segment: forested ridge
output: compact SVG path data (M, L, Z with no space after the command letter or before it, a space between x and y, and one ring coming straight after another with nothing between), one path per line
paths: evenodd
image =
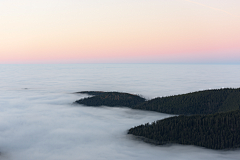
M102 105L114 107L112 106L124 106L132 108L134 106L141 103L145 102L145 99L137 95L130 94L128 93L110 92L91 91L84 91L82 92L77 92L79 93L83 93L91 95L95 95L94 97L90 97L78 100L76 103L83 104L89 106L102 106Z
M110 92L96 91L82 91L80 92L75 92L78 94L86 94L95 96L107 93L111 93Z
M82 93L91 95L95 96L78 100L76 103L83 104L87 106L100 106L104 105L109 106L125 106L134 109L146 110L159 112L163 113L183 115L202 114L212 114L220 112L224 112L238 110L240 106L240 88L236 89L227 88L225 89L220 89L200 91L191 93L172 96L157 98L147 101L139 95L135 95L127 93L115 92L88 91L78 92L76 93Z
M209 115L178 116L169 118L162 120L157 121L150 124L149 123L132 128L128 132L128 134L132 134L138 136L146 138L145 141L150 142L161 145L163 144L174 143L190 145L195 145L213 149L223 149L236 148L240 147L240 110L236 111L228 112L224 113L220 113Z
M140 96L127 93L113 92L90 91L78 92L79 93L88 94L93 96L76 101L76 103L83 104L89 106L100 106L104 105L109 106L125 106L134 109L153 111L164 113L180 115L180 116L173 117L158 121L151 124L147 124L132 128L127 132L130 134L141 137L144 141L160 145L164 144L173 143L191 145L195 145L213 149L219 149L240 148L240 88L237 89L229 88L219 89L201 91L179 95L157 98L147 101Z
M238 110L240 106L240 88L236 89L227 88L225 89L220 89L200 91L186 94L157 98L153 99L137 105L132 108L135 109L139 109L144 110L155 111L163 113L174 114L186 115L197 114L211 114L221 112L231 111Z

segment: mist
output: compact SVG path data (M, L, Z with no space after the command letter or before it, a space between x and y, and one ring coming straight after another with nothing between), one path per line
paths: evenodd
M199 160L203 159L220 160L239 160L240 154L240 150L230 151L218 151L192 146L173 145L167 146L156 146L137 140L130 135L127 135L127 131L132 127L162 119L171 116L170 115L153 112L134 110L127 108L91 107L87 107L80 105L73 105L73 102L87 95L73 94L71 93L82 91L118 91L139 94L149 99L158 96L165 96L186 93L210 88L233 87L240 87L240 82L239 65L183 65L133 64L91 64L81 65L74 64L72 65L0 65L0 160L7 160L107 160L111 159L118 160L151 160L160 159L169 160Z
M203 159L239 159L240 153L235 151L215 151L198 147L192 146L173 145L169 146L157 146L145 143L134 139L131 135L127 135L127 130L134 126L169 117L170 115L153 112L142 111L125 108L95 107L87 107L80 105L75 105L71 104L77 99L82 98L86 95L66 93L47 93L40 90L24 89L20 90L4 92L6 94L1 94L0 109L0 143L1 159L6 160L67 160L82 160L93 159L97 160L108 159L127 159L131 160L160 159L176 159L181 160L194 159L198 160Z

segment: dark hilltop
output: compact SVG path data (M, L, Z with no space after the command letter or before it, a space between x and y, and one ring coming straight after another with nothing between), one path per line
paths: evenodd
M102 105L113 107L118 107L123 106L128 107L134 109L153 111L170 114L186 115L201 114L212 114L216 113L223 112L238 110L240 105L240 89L235 89L227 88L225 89L220 89L200 91L196 92L178 95L158 98L153 99L148 101L141 96L127 93L115 92L90 91L76 92L83 94L93 95L93 97L84 98L76 101L76 103L85 105L86 106L104 106Z
M236 111L206 115L182 116L177 116L154 122L150 124L141 125L130 129L128 133L139 137L146 142L147 142L159 145L174 143L199 146L212 149L223 149L240 148L240 110Z
M102 106L119 107L121 106L133 108L135 106L144 102L146 100L138 95L135 95L127 93L111 92L92 91L84 91L82 92L76 92L79 93L93 95L93 97L90 97L82 99L76 101L76 103L81 104L88 106Z
M150 124L141 125L130 129L127 133L134 135L146 142L159 145L168 144L173 144L175 143L189 145L194 145L212 149L227 149L240 148L240 89L227 88L225 89L218 89L201 91L179 95L157 98L148 101L140 96L127 93L113 92L89 91L78 92L76 93L93 95L94 96L78 100L74 103L82 104L86 106L93 106L128 107L134 109L153 111L164 113L180 115L157 121Z

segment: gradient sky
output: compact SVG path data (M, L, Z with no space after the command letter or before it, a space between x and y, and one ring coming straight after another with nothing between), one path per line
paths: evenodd
M84 0L0 0L0 63L240 63L240 0Z

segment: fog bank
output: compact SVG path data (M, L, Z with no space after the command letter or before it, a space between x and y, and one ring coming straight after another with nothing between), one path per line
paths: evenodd
M239 159L240 152L236 151L214 151L192 146L183 146L179 145L165 146L156 146L132 139L132 137L126 134L127 130L133 126L139 125L143 123L150 122L170 116L166 114L127 109L129 108L116 108L102 107L96 108L70 104L75 100L82 97L79 95L64 93L43 93L42 91L27 89L29 90L20 90L5 92L5 94L1 94L0 105L0 141L1 159L6 160L67 160L81 160L123 159L135 160L156 159L163 159L180 160L193 159L197 160L204 159Z
M115 108L101 107L97 108L72 105L72 102L82 97L79 95L70 93L87 90L100 91L116 91L140 94L148 98L186 93L196 91L202 89L228 87L240 87L240 65L186 65L142 64L64 64L46 65L40 64L38 65L0 65L0 160L7 160L107 160L111 159L118 160L157 160L161 159L172 160L209 160L239 160L240 155L240 151L214 151L192 146L182 146L178 145L168 146L156 146L132 139L130 135L126 135L127 130L134 126L168 117L169 115L159 113L133 110L125 108Z

